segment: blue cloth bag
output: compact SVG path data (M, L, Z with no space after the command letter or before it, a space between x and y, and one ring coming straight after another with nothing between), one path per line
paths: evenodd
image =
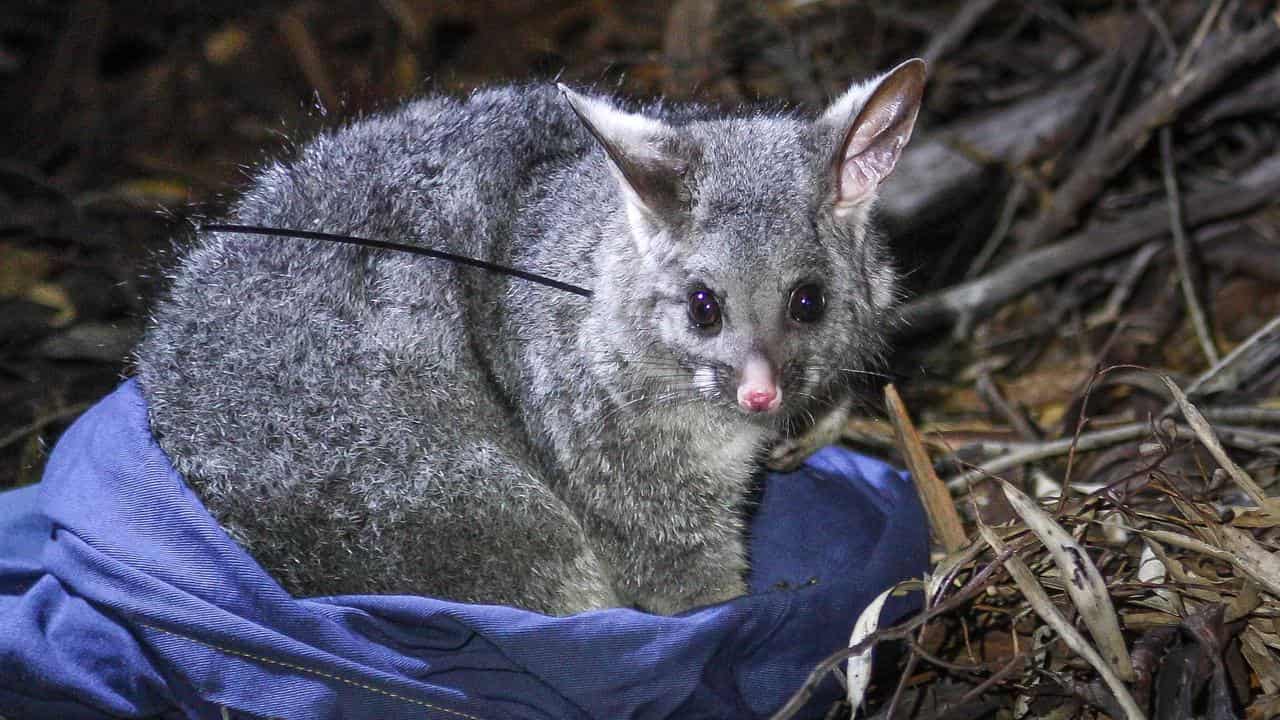
M131 380L83 415L59 440L40 484L0 494L0 715L9 718L428 718L440 720L766 718L787 700L818 661L846 644L857 615L884 587L923 573L927 560L926 524L913 489L901 472L842 449L825 448L796 473L770 474L751 526L752 595L669 618L619 608L556 618L506 607L461 604L414 596L291 597L222 531L174 469L149 433L145 402ZM801 716L819 718L837 689L828 682ZM910 611L908 598L894 598L882 618Z

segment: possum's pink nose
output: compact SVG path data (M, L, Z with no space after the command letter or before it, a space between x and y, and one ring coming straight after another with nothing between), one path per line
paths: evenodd
M739 388L738 399L739 403L742 408L751 412L768 412L776 409L780 403L780 398L777 389L773 388L758 388L745 391Z
M781 403L781 389L777 386L774 369L768 360L758 355L751 355L741 371L741 377L737 392L738 405L748 412L771 412L777 409Z

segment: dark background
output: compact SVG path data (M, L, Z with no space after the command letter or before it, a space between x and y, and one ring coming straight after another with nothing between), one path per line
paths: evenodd
M612 91L733 104L758 100L817 109L855 80L925 51L971 2L852 2L845 0L614 2L592 0L537 2L423 1L244 3L9 0L0 12L0 488L35 481L47 450L70 419L121 379L173 250L194 213L217 214L258 162L290 153L290 141L422 92L461 92L494 81L559 78ZM933 59L918 139L1069 83L1084 69L1112 60L1118 69L1138 36L1156 26L1182 45L1205 9L1199 2L1044 2L996 2L973 27ZM974 329L967 343L937 332L891 368L926 409L964 414L984 411L973 399L972 380L954 376L970 361L1003 371L1017 399L1052 420L1098 358L1075 337L1049 343L1071 313L1026 328L1007 320L1040 316L1062 305L1043 293L1039 303L1021 305ZM961 207L948 207L892 237L913 292L932 290L958 280L992 228L1016 177L1033 178L1017 218L1033 213L1098 128L1082 123L1056 155L1035 166L1014 167L979 158L986 168ZM1243 162L1275 150L1275 108L1265 107L1241 120L1179 131L1180 162L1221 178ZM1229 273L1215 275L1209 291L1224 346L1244 336L1280 308L1275 287ZM1089 211L1104 218L1160 198L1157 158L1148 146ZM1176 312L1128 359L1175 367L1196 360L1189 333ZM1161 82L1169 64L1153 47L1118 111L1121 115ZM1245 27L1263 15L1266 2L1231 2L1222 25ZM1065 284L1075 309L1098 296L1115 273L1090 286L1088 273Z
M498 2L313 2L252 4L236 2L49 2L10 0L0 12L0 488L35 480L48 445L84 404L106 392L128 371L127 357L145 322L148 300L158 290L173 244L193 212L216 213L262 159L289 153L289 140L428 91L460 92L495 81L561 78L637 95L657 94L732 102L763 97L781 101L825 101L850 80L910 50L924 35L863 8L830 6L818 14L776 15L777 8L744 4L719 10L714 3Z

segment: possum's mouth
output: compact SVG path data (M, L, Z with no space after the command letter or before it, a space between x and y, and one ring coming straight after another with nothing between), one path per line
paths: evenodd
M792 414L802 411L805 397L810 397L803 375L799 370L784 369L774 381L778 401L771 407L769 402L762 398L757 407L747 407L742 393L741 374L735 367L721 363L704 363L696 366L692 372L692 385L697 393L709 403L737 418L746 419L753 424L776 430L786 427Z

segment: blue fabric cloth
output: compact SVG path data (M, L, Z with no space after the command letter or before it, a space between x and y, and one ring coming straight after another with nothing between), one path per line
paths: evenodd
M438 718L445 720L684 718L765 718L786 700L820 659L845 644L858 613L883 587L923 572L927 558L926 524L912 488L904 476L879 462L834 447L819 452L799 472L769 475L751 530L752 595L668 618L618 608L557 619L506 607L470 605L412 596L291 597L219 528L149 434L145 404L134 382L127 382L80 418L58 441L41 484L0 494L0 716L72 719L109 717ZM835 694L831 685L807 707L807 717L819 716ZM908 602L898 600L884 615L904 613Z

